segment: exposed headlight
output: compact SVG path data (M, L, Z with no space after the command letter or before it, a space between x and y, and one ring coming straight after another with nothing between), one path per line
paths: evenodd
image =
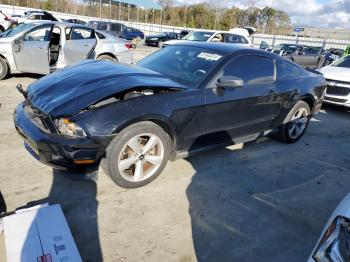
M85 137L86 135L86 134L82 128L77 125L77 124L66 118L62 118L64 119L57 119L56 118L55 123L59 131L62 135L65 135L73 137Z
M350 253L350 221L343 217L337 217L326 230L314 254L313 253L313 258L318 262L329 262L333 261L342 262L349 261Z

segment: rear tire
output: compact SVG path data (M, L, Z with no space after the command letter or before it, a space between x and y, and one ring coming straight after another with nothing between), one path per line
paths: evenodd
M102 167L104 170L116 184L124 188L137 188L148 184L158 177L163 170L169 158L171 150L171 141L170 137L161 127L150 121L143 121L129 126L122 130L111 142L107 148L105 156L102 160Z
M277 136L282 142L289 143L293 143L297 141L302 137L306 130L308 126L311 116L311 111L309 105L303 101L299 101L290 111L284 121Z
M101 56L97 57L97 60L103 60L107 61L118 62L116 61L118 60L113 57L109 55L99 55Z
M4 79L8 74L9 69L7 64L5 60L4 59L0 57L0 80Z

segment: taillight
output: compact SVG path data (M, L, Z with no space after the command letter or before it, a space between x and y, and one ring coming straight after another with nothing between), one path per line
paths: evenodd
M125 43L125 47L129 49L132 49L132 44L130 43Z

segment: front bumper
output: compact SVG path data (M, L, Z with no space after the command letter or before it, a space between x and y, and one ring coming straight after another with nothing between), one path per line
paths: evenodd
M350 108L350 95L346 97L342 96L329 95L327 93L324 99L324 102L327 103L341 106L348 107Z
M157 45L159 41L160 40L156 40L146 39L145 42L145 44L150 45Z
M326 94L324 100L325 103L328 103L346 107L350 107L350 83L335 81L337 80L331 80L327 79L328 84Z
M100 161L104 154L105 150L111 139L110 137L87 138L77 139L68 137L58 134L45 132L35 125L32 118L25 112L24 108L25 104L21 103L17 107L14 113L14 123L17 131L24 141L25 147L29 153L39 161L56 169L78 171L97 171ZM78 164L74 162L82 160L93 160L93 163L85 164Z

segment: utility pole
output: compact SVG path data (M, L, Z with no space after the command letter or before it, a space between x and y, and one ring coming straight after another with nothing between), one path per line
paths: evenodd
M100 0L100 20L102 20L102 0Z
M121 2L119 2L119 19L118 19L120 22L121 18Z
M112 0L110 0L109 7L109 21L111 21L112 11Z

